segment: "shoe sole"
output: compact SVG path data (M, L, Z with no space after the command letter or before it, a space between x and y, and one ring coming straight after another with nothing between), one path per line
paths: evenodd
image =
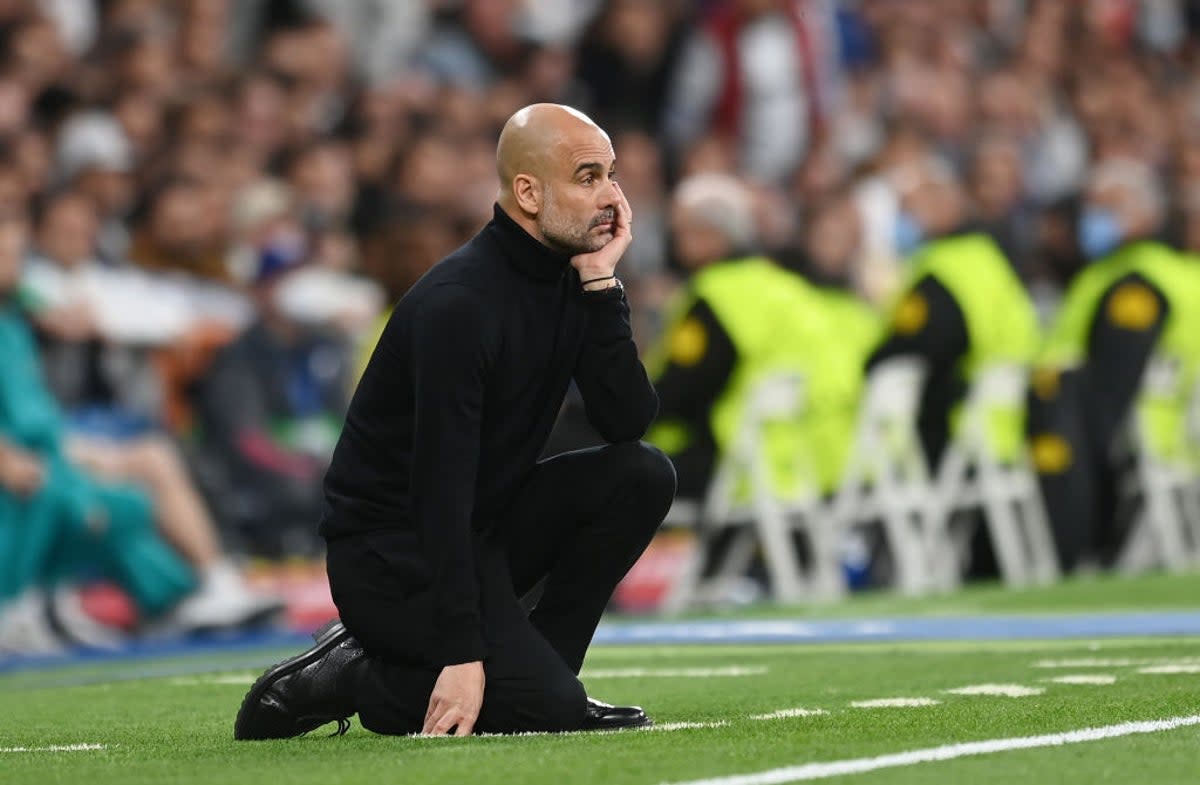
M238 737L237 731L248 711L258 703L266 691L279 679L292 674L317 661L351 636L339 619L327 623L314 634L315 645L306 651L283 661L268 669L254 684L244 698L235 721L235 739L244 740L254 740L247 737Z

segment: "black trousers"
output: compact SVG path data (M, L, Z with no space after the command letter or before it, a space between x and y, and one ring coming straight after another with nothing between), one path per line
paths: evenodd
M1085 559L1094 558L1106 565L1117 553L1118 540L1114 512L1117 506L1119 473L1110 460L1109 444L1111 437L1100 424L1101 420L1088 396L1084 378L1078 371L1061 375L1056 390L1046 395L1030 394L1027 431L1032 440L1051 438L1066 446L1066 457L1062 464L1051 467L1039 467L1039 480L1062 569L1070 573Z
M672 502L676 485L672 464L659 450L641 443L621 443L563 454L538 463L507 517L475 542L484 638L487 646L485 697L475 730L490 733L573 730L583 725L587 695L577 677L596 627L616 585L645 549ZM407 533L383 533L332 540L328 545L327 560L331 590L343 622L367 653L355 677L346 681L363 726L386 735L419 733L440 667L421 657L419 640L413 640L412 629L420 629L428 609L413 606L410 572L399 567L415 557ZM532 614L524 612L520 599L544 579L544 590Z

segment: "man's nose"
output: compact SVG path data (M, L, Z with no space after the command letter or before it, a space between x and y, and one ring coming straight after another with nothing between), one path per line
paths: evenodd
M618 202L616 180L610 179L606 181L605 189L602 189L600 206L606 208L615 206Z

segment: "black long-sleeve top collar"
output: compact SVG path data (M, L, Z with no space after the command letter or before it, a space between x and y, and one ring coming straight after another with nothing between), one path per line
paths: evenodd
M497 204L494 207L494 219L489 228L504 251L507 261L520 272L539 280L556 281L572 270L569 255L561 253L545 245L526 231Z

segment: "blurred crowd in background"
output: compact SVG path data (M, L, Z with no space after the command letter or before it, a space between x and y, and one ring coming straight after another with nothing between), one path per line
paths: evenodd
M897 223L912 165L934 161L965 188L972 224L993 237L1047 320L1065 284L1084 261L1073 230L1081 192L1098 162L1130 158L1146 164L1169 215L1163 234L1176 247L1200 252L1200 8L1172 0L346 0L0 0L0 254L21 272L16 295L35 337L46 390L61 413L63 451L94 475L150 488L161 537L194 568L225 561L217 545L178 545L217 532L230 550L269 557L319 553L320 481L356 377L388 308L421 274L489 221L497 188L493 149L500 127L515 109L538 100L571 104L590 114L613 138L620 181L635 210L635 241L619 270L634 308L636 340L646 349L660 340L672 296L685 276L686 227L671 200L677 183L700 174L735 177L749 196L751 250L882 308L906 275ZM560 446L582 442L566 427Z

